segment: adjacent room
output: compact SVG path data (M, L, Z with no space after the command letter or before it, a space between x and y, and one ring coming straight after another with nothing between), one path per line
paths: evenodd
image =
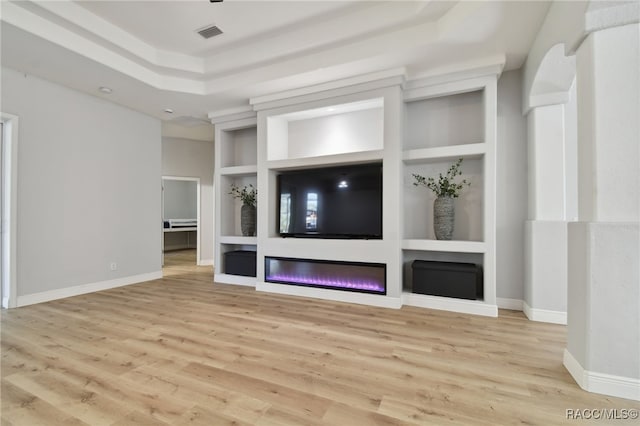
M199 207L199 178L162 176L162 203L163 259L163 266L168 265L176 266L180 265L187 266L196 264L198 259L199 243L198 227Z
M1 244L0 417L3 425L221 425L518 424L635 423L640 412L640 89L640 4L636 1L273 1L269 0L107 1L9 1L0 2Z

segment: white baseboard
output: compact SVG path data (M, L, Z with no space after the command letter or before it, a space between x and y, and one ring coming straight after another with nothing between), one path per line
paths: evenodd
M523 311L523 304L524 304L523 300L518 299L502 298L497 298L496 301L498 308L510 310Z
M253 287L255 288L256 284L256 277L251 277L243 276L228 274L214 274L214 284L227 284L244 286Z
M9 307L9 298L7 297L3 297L2 300L2 308L6 308L5 309Z
M567 313L565 312L531 308L527 303L523 301L523 311L529 320L534 321L550 323L565 325L567 324Z
M212 259L202 259L198 262L198 266L213 266L214 264L214 260Z
M488 304L482 301L468 300L445 297L433 296L405 292L401 295L403 304L410 306L469 314L496 317L498 316L498 308L496 305Z
M148 273L125 277L111 280L92 283L71 287L30 294L17 297L17 307L25 306L55 300L80 295L109 289L138 283L162 278L162 270L156 272Z
M589 392L640 401L640 379L631 378L600 373L585 370L566 348L563 357L563 364L579 386L583 389Z
M581 388L585 389L585 379L584 375L585 371L580 364L565 347L563 355L563 364L567 370Z

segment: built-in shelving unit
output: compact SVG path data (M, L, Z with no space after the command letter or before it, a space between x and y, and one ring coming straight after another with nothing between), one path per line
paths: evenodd
M257 188L257 134L255 113L253 117L237 118L233 116L217 118L214 122L215 126L215 170L214 174L215 198L215 267L214 282L220 283L255 286L256 279L252 277L239 276L226 273L224 263L224 254L230 251L243 250L257 251L257 236L242 236L240 225L240 216L241 202L233 198L229 193L232 184L242 186L250 184Z
M255 286L257 290L391 307L406 305L497 316L495 256L496 237L495 208L496 175L495 167L497 105L497 80L501 67L494 67L474 75L468 73L458 80L424 79L405 82L403 75L321 91L310 90L303 95L275 95L250 101L254 109L236 116L213 119L216 129L216 169L215 173L216 201L215 282ZM383 166L383 238L379 240L333 240L280 238L277 227L277 177L282 171L380 161ZM386 265L387 295L360 294L329 289L301 287L265 281L264 259L269 256L332 261L374 262ZM478 300L465 300L412 293L411 263L415 260L445 261L482 264L484 279L483 297ZM428 189L415 187L413 175L436 176L459 158L463 158L462 177L472 182L456 201L456 229L452 241L438 241L434 237L432 201L436 198ZM258 188L258 216L256 237L246 237L240 234L240 205L227 194L232 183L239 185L252 184ZM226 274L223 263L224 253L232 250L255 250L257 254L257 278Z
M405 91L405 130L402 153L404 188L403 216L404 224L402 245L404 269L403 303L415 306L497 316L495 266L495 158L497 103L496 98L497 76L493 75L443 84L429 84L428 80L413 83L411 89ZM484 272L484 286L482 300L466 300L412 293L412 274L411 263L415 260L433 260L481 264ZM450 241L435 240L432 207L436 195L426 188L413 186L413 174L437 177L459 158L463 159L461 178L471 182L471 187L463 189L460 197L456 199L456 212L454 238Z

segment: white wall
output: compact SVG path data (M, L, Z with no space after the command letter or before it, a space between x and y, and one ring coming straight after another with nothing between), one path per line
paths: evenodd
M212 123L205 122L201 125L183 125L179 124L179 116L177 122L171 121L162 121L161 130L162 128L162 136L166 138L177 138L210 142L214 140L214 129Z
M529 96L539 67L545 56L551 47L559 43L563 43L566 53L573 51L584 35L585 13L590 1L575 0L577 1L553 1L541 28L532 45L523 68L523 82L522 89L525 97L522 106L525 111L529 106ZM557 88L565 90L567 88Z
M304 120L292 121L288 123L288 159L312 157L326 155L374 150L383 148L383 108L374 108Z
M484 128L483 95L481 90L442 97L437 97L415 102L408 103L405 112L405 134L404 149L414 149L438 147L444 144L451 145L481 143L484 138Z
M522 300L524 296L524 245L524 225L527 215L527 129L526 120L521 113L522 91L522 70L517 70L503 73L498 82L497 93L498 107L497 130L497 188L496 192L497 240L496 246L497 274L497 297Z
M598 32L594 38L594 75L604 83L596 81L593 88L588 89L582 84L580 96L591 97L595 111L587 112L593 119L591 127L579 133L583 136L586 131L592 130L594 142L590 145L595 147L596 164L592 165L595 176L595 191L588 195L581 193L594 210L590 214L585 210L580 212L581 220L591 217L599 222L637 222L640 217L640 145L639 141L640 127L637 114L640 109L640 79L637 74L640 67L640 56L638 38L638 24L622 26L606 31ZM596 142L600 140L607 140L606 144ZM591 89L594 93L583 93ZM616 49L609 48L616 45Z
M564 220L566 216L565 211L565 146L564 142L565 126L564 105L560 104L542 106L532 109L527 116L528 122L528 130L532 141L529 145L529 180L531 184L529 196L529 212L528 217L533 220L544 221L553 221Z
M640 335L640 237L638 188L640 184L640 149L638 144L640 103L637 95L640 91L639 24L604 29L590 34L577 51L577 71L580 205L578 222L569 226L569 321L567 349L586 371L594 374L618 376L635 380L635 394L626 397L640 399L637 384L640 379L640 349L638 342ZM605 393L613 395L626 395L609 388ZM592 390L588 385L580 384L588 390Z
M20 117L20 150L18 154L17 295L22 296L160 272L161 268L160 197L160 121L92 96L80 93L49 82L2 67L2 111ZM112 271L109 265L117 262L117 269Z
M200 222L201 243L199 264L213 264L213 258L214 212L213 199L214 146L213 141L203 141L169 137L162 137L162 175L167 176L194 177L200 178L200 197L201 203Z
M163 205L163 219L197 219L197 181L174 180L170 179L163 179L164 194Z

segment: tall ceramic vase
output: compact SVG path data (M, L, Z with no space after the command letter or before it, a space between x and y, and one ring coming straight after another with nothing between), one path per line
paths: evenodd
M453 235L455 210L454 205L454 198L447 196L439 196L434 202L434 227L435 235L438 240L451 240Z
M251 205L243 205L241 208L241 231L243 236L254 236L256 232L256 207Z

